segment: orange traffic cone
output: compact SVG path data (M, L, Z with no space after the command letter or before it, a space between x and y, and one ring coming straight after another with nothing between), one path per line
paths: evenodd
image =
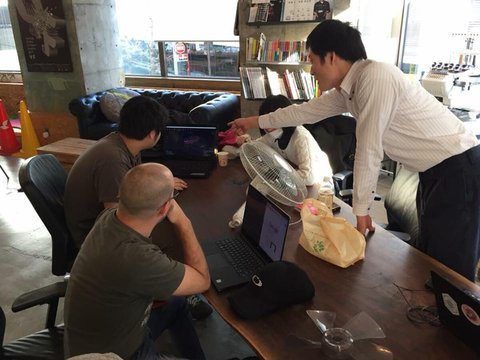
M0 155L10 155L19 150L20 149L20 145L14 133L13 128L8 118L4 104L0 98Z
M18 152L12 155L19 157L28 158L37 154L37 149L40 145L37 137L29 114L26 105L23 99L20 103L20 111L21 133L22 149Z

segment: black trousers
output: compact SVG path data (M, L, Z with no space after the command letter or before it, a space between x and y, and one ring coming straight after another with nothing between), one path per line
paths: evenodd
M424 172L419 174L419 182L417 196L417 206L420 228L420 238L416 247L472 281L475 279L475 271L480 255L480 144L460 154L451 157Z

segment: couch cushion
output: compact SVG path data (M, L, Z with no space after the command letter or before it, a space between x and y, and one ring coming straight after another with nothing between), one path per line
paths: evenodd
M100 101L100 107L102 111L105 116L109 121L118 123L119 119L120 111L126 101L133 97L141 95L137 92L126 88L118 88L107 91L101 98Z
M183 112L171 109L168 109L169 117L168 123L171 124L189 124L192 122L188 114Z

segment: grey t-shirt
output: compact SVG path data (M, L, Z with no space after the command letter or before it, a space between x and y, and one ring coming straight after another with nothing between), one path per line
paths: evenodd
M111 133L100 140L77 159L68 175L65 191L64 204L67 224L77 248L81 246L97 217L104 208L103 202L117 202L120 184L127 171L142 162L139 155L133 157L118 133Z
M153 299L160 300L168 300L181 283L185 272L184 265L169 258L149 239L136 232L119 221L116 216L116 209L106 209L100 216L82 246L72 269L65 298L64 320L65 324L65 351L67 356L96 352L100 353L113 352L125 359L131 357L144 341L145 329Z

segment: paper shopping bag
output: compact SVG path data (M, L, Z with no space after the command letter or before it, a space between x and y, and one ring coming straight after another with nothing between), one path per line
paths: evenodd
M300 245L308 252L317 257L340 267L345 268L364 258L366 242L364 236L357 231L346 219L339 217L334 217L326 205L315 199L310 198L304 200L304 205L301 211L301 217L303 225L303 231L299 240Z

